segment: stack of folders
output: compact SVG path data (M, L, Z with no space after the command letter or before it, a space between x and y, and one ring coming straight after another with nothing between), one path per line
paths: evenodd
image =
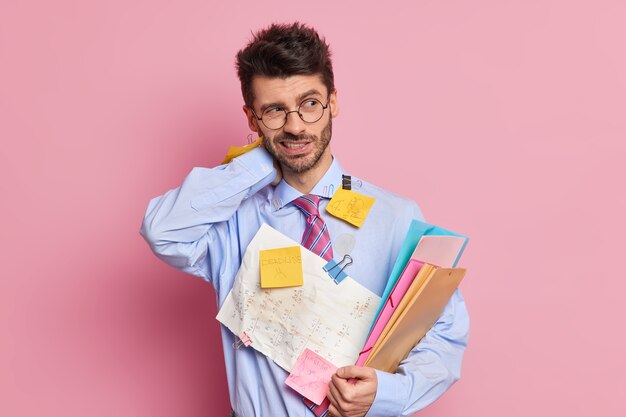
M434 325L454 292L465 275L466 270L455 266L467 244L468 238L438 227L414 220L394 268L402 271L395 277L392 273L376 319L356 364L362 366L367 366L388 372L395 372L400 362L407 357L410 351ZM404 268L395 268L399 265Z
M456 266L468 242L468 238L437 226L415 220L411 224L393 268L382 296L382 301L364 347L357 360L356 365L372 367L387 372L395 373L399 364L430 329L434 325L465 274L465 270ZM305 399L306 403L317 417L325 416L330 403L327 397L320 406L314 407L313 403Z

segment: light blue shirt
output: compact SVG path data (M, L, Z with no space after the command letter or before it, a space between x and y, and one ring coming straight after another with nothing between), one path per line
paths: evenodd
M290 202L302 194L283 181L274 187L270 184L277 174L271 157L263 148L257 148L225 165L214 168L194 168L180 187L150 201L141 230L142 234L158 257L172 266L211 282L215 288L220 308L232 287L246 248L262 224L266 223L299 243L306 226L305 215ZM325 208L331 196L341 185L343 170L335 158L329 169L310 193L325 197L320 204L320 214L327 224L333 245L334 259L340 260L349 252L354 262L344 272L381 296L412 219L423 220L423 216L415 203L352 176L352 189L376 199L363 226L359 229L326 213ZM457 289L435 325L402 363L395 374L377 371L378 390L367 417L408 416L431 403L447 390L460 376L461 362L469 331L469 319L463 298ZM303 403L301 396L283 384L288 374L270 359L249 347L234 348L235 336L225 327L221 325L223 346L231 404L239 417L314 416Z

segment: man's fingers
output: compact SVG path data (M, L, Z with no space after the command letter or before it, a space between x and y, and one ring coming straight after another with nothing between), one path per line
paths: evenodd
M327 393L327 397L332 405L336 405L337 404L336 393L336 389L335 387L335 392L333 392L333 387L330 386L330 383L329 386L329 392Z
M279 184L282 179L282 174L280 168L277 168L277 173L274 179L271 184L271 185L275 186Z
M329 413L328 413L327 417L342 417L336 407L331 404L328 409Z
M332 386L329 391L327 396L330 401L329 410L330 414L334 417L342 417L344 416L343 412L349 404L343 399L340 392L336 386Z
M351 365L352 366L347 366L339 368L336 372L337 376L343 379L349 379L353 378L360 379L369 379L375 376L375 372L372 368L366 367L362 367Z
M365 415L374 401L377 388L377 377L374 368L365 367L347 366L349 367L339 368L336 373L332 375L329 384L329 390L328 397L331 403L332 409L328 408L332 414L343 417L360 417Z
M329 391L327 395L330 402L329 409L329 413L334 417L340 417L341 415L338 411L340 407L339 402L340 395L335 385L331 381L329 384Z
M328 398L340 409L340 402L342 403L346 401L346 400L342 391L342 388L337 385L341 384L346 382L345 381L333 375L329 384L329 394L333 397Z
M331 383L328 387L332 386L333 394L334 397L337 401L337 407L341 410L345 410L348 405L353 402L358 394L358 390L355 383L349 380L343 379L335 375L331 379Z
M274 158L273 163L274 167L276 171L276 175L274 179L271 184L271 185L275 186L279 184L282 179L282 169L280 163L275 159Z

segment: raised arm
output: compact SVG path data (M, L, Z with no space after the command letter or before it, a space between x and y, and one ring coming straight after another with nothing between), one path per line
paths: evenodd
M243 200L252 196L275 179L277 174L272 157L262 148L257 148L226 164L213 168L194 168L179 187L151 200L147 209L140 232L156 255L171 266L211 281L215 272L219 270L224 258L224 252L229 241L237 238L236 226L233 222L233 216Z

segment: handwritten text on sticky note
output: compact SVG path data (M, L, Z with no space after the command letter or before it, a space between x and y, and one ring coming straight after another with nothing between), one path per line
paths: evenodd
M363 195L354 191L341 188L336 192L331 200L325 210L334 216L344 220L358 227L362 226L371 208L375 201L375 198Z
M298 393L312 401L318 405L323 401L327 394L329 389L328 385L333 374L338 370L333 364L309 349L305 348L285 382L290 387L297 391Z
M303 285L303 273L300 246L293 246L266 250L260 250L260 264L261 288L271 288L299 286Z

